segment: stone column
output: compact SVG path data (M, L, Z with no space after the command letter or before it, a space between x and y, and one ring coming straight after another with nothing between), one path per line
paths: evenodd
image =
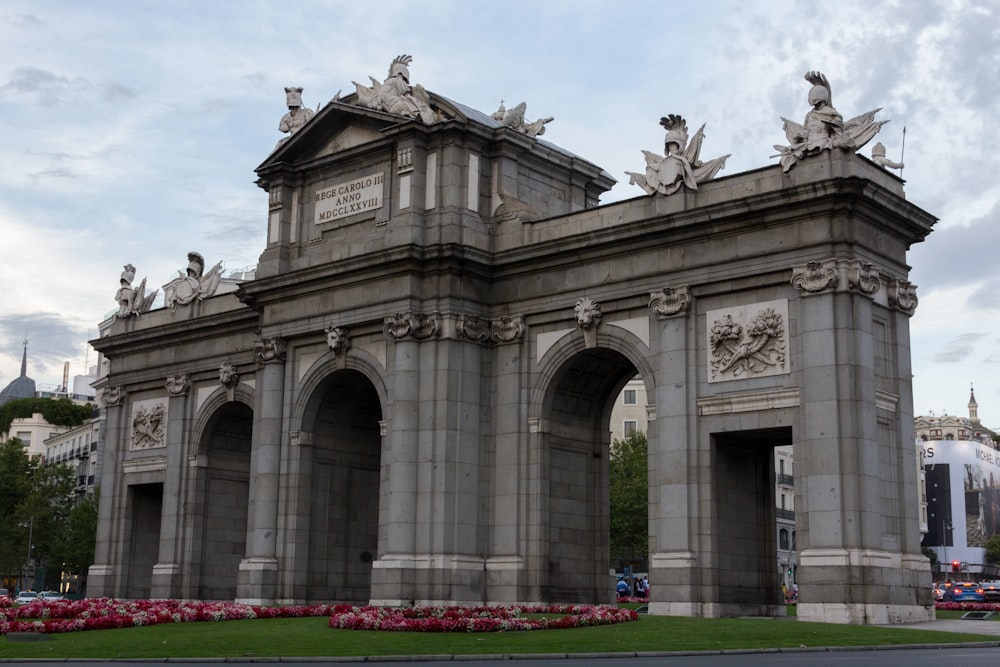
M486 566L486 600L491 603L514 603L534 599L526 588L528 555L535 543L526 539L530 517L529 506L538 507L538 494L527 487L528 459L527 412L521 398L526 377L525 367L530 360L525 340L523 317L508 321L521 328L508 344L497 346L493 355L496 406L494 414L494 449L491 462L492 514L489 521L490 532Z
M658 356L658 379L654 401L657 426L655 439L649 433L649 466L648 470L650 550L649 577L653 596L649 606L650 613L670 615L700 615L698 583L698 560L692 538L700 509L690 505L694 495L690 488L698 482L690 445L691 435L690 414L694 402L689 394L697 385L693 358L698 347L690 338L691 299L688 286L667 287L651 294L650 309L655 317L653 348Z
M930 596L929 568L923 597L916 588L911 552L902 545L907 511L901 505L916 503L916 486L911 484L916 476L903 469L916 467L912 428L903 432L891 427L897 394L878 396L876 385L896 388L910 382L890 370L875 348L893 342L873 333L887 318L875 318L873 299L882 287L868 265L856 260L836 258L793 268L792 284L803 293L799 303L802 404L801 428L794 438L796 471L799 561L799 620L863 624L880 624L933 619L933 607L921 605L920 598ZM903 411L912 425L912 408Z
M120 474L123 454L127 447L127 430L124 426L126 420L125 393L122 387L109 385L101 389L101 405L105 415L102 435L102 450L98 452L104 459L101 476L94 563L88 570L86 594L90 597L118 597L124 594L123 585L124 577L121 571L123 542L122 521L126 499L123 487L124 475ZM117 521L111 517L120 517Z
M237 584L237 600L249 604L269 604L274 602L277 594L278 564L276 551L281 445L283 421L285 361L285 341L279 338L262 339L255 343L255 356L258 366L255 383L255 401L254 424L251 446L250 475L246 557L240 563Z
M191 597L182 591L180 548L182 512L182 482L187 469L185 452L188 429L187 398L190 392L191 384L187 375L168 377L165 384L168 396L166 439L166 466L161 509L159 552L157 562L153 565L150 597L156 599L167 599Z
M392 388L391 414L388 420L388 459L381 464L389 468L384 476L380 494L389 499L380 505L387 508L385 516L380 517L380 522L385 528L384 538L380 538L378 550L379 558L373 562L371 589L372 604L390 606L412 604L414 599L415 554L417 503L417 445L419 430L420 399L419 384L419 343L415 340L399 334L405 329L391 318L386 324L386 334L396 342L390 342L388 363Z

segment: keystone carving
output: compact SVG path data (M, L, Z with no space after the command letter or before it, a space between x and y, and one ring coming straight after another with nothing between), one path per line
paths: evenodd
M587 297L581 297L577 302L574 309L577 322L581 329L586 330L595 329L600 323L602 316L600 308L600 304Z
M239 376L236 367L231 363L225 362L221 364L219 371L219 378L220 384L230 389L236 386L239 382Z
M331 326L324 330L326 337L328 347L335 355L340 356L344 355L347 351L351 349L351 340L346 328Z

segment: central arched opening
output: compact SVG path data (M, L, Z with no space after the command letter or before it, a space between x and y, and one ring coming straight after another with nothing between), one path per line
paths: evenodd
M249 496L251 444L253 417L252 409L241 402L230 402L219 408L212 416L204 432L202 451L208 456L203 483L202 534L197 581L197 597L204 600L230 600L236 597L239 565L246 552L247 501Z
M368 602L370 598L372 563L377 557L379 514L381 448L380 422L382 418L381 404L375 387L362 373L352 370L334 372L317 390L318 399L313 428L313 458L310 473L311 483L309 513L310 521L306 599L310 601Z
M553 602L585 603L608 602L615 596L609 575L610 553L609 447L611 440L610 420L613 406L625 384L637 374L636 366L620 352L596 347L576 353L563 364L553 379L546 402L547 442L548 559L547 584L543 585L542 596Z

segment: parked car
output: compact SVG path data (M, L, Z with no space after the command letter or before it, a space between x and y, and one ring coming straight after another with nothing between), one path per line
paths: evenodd
M30 591L20 591L17 596L15 601L19 604L26 604L35 601L38 597L36 592Z
M54 591L44 591L39 594L39 599L50 601L61 600L65 600L64 596L58 592Z
M1000 602L1000 581L988 581L979 583L983 593L984 597L987 602Z
M6 588L0 588L0 598L10 597L10 593L8 589Z
M933 586L933 593L935 601L942 601L944 597L945 589L946 591L944 584L937 584Z
M977 583L957 583L952 585L945 591L943 601L962 602L985 602L983 591Z

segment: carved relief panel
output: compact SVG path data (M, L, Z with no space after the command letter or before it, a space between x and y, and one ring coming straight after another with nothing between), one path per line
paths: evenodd
M788 311L787 300L777 300L711 311L707 312L708 382L715 382L785 374L790 372L787 362L787 341Z
M153 399L132 403L129 434L129 450L142 450L163 447L167 444L165 439L167 424L167 403L165 399Z

